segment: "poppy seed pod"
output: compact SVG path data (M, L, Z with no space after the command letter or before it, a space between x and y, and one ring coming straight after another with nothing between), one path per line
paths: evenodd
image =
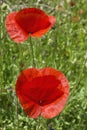
M56 21L54 17L53 16L49 16L43 11L37 8L25 8L23 9L18 12L13 12L9 14L8 15L6 18L6 28L8 33L12 40L13 39L16 43L20 43L23 42L29 38L29 36L37 37L37 38L42 36L53 26Z
M59 71L55 69L51 68L44 68L40 69L32 68L28 68L30 69L23 70L19 76L17 80L15 89L16 91L16 95L17 95L22 106L25 112L28 116L32 118L36 118L40 115L41 115L45 118L52 118L58 115L63 109L69 96L69 86L68 81L62 72Z

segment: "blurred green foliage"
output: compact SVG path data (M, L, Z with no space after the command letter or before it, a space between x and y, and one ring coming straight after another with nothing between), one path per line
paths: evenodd
M1 19L0 28L1 32L0 49L0 130L40 130L38 129L45 130L52 130L49 128L53 128L55 130L87 130L87 0L76 0L78 1L73 0L74 4L72 7L70 4L70 0L49 0L51 1L45 0L32 0L32 2L29 0L4 0L0 1L1 15L0 13ZM29 43L29 39L24 43L20 45L13 42L9 37L6 31L5 24L6 15L13 11L17 11L26 7L37 7L42 9L51 15L55 16L57 21L54 27L45 35L39 39L32 38L33 45L34 47L34 51L36 66L39 68L50 66L48 67L53 67L63 72L67 77L70 83L70 95L69 99L65 108L61 114L54 118L49 120L41 117L38 119L31 119L26 116L19 103L15 94L14 90L17 77L20 72L24 69L32 66L32 56L30 47Z

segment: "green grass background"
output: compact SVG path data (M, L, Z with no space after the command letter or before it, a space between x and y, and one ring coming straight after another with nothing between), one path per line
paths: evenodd
M0 29L1 33L0 46L0 130L51 130L52 127L55 130L87 130L87 0L73 0L76 6L71 7L69 3L71 1L69 0L31 0L33 1L27 0L2 0L0 3ZM40 39L32 38L32 44L33 42L35 60L37 68L48 67L52 67L57 69L61 71L65 74L69 81L70 85L70 96L65 108L59 115L52 119L44 119L41 117L37 119L32 119L27 117L21 107L15 94L14 90L17 77L22 70L32 66L32 53L30 45L30 38L25 42L21 44L17 44L12 41L8 35L6 31L5 25L5 21L7 14L13 11L17 11L21 9L25 7L37 7L43 9L47 14L56 16L56 23L54 27L42 37ZM78 13L82 9L84 13ZM74 19L76 16L76 20Z

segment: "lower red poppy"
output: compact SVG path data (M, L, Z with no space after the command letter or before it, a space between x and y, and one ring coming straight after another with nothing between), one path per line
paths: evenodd
M52 118L59 114L61 112L65 105L69 95L69 86L68 81L64 75L64 74L59 71L52 68L46 68L38 69L34 68L31 68L24 70L19 76L17 81L15 90L21 104L26 113L29 117L36 118L41 114L43 117L48 118Z

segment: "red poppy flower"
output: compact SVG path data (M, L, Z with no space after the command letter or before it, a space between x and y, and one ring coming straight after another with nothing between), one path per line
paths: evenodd
M56 20L55 19L53 16L49 16L43 11L39 9L35 8L27 8L23 9L18 12L13 12L8 15L6 19L6 28L8 33L13 40L17 43L23 42L23 41L27 40L29 36L40 37L46 33L54 24Z
M61 112L65 105L69 95L69 86L68 81L64 75L64 74L59 71L52 68L44 68L37 70L39 69L34 68L30 68L23 71L22 72L19 76L17 81L15 90L21 104L26 113L29 117L36 118L41 114L43 117L48 118L52 118L59 114Z

